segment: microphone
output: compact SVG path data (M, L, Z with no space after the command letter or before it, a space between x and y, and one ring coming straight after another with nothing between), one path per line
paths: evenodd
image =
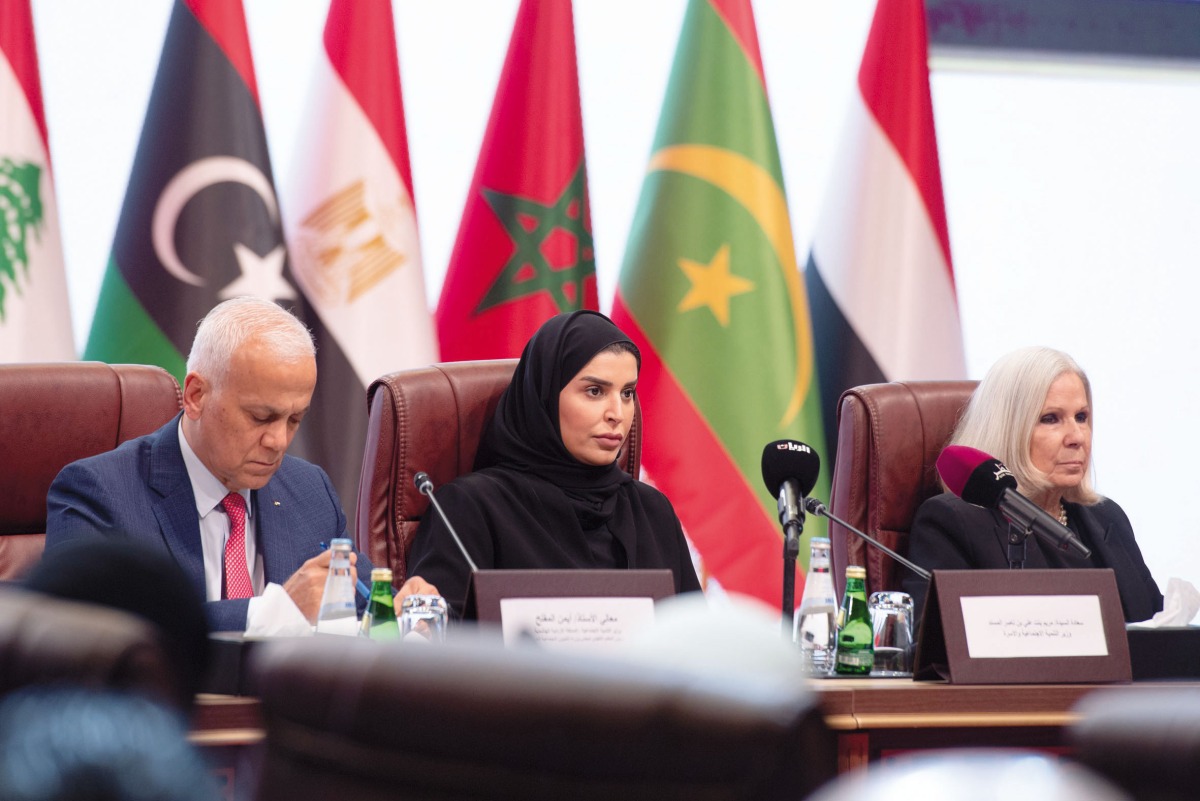
M936 461L936 469L949 490L966 502L989 509L998 509L1011 524L1026 531L1030 531L1059 550L1073 549L1082 558L1089 558L1092 552L1072 532L1017 490L1017 481L1010 471L998 460L979 450L964 446L952 445L945 448Z
M820 467L820 458L807 444L793 440L777 440L766 445L763 450L761 465L763 478L768 490L777 498L780 522L786 528L803 524L803 513L802 500L815 486Z
M920 577L928 581L931 577L931 573L889 548L870 536L831 513L824 503L815 498L810 497L805 500L805 507L810 514L826 517L846 529L850 531L868 543L885 553Z
M478 572L478 568L471 558L456 531L433 494L434 487L427 473L419 470L414 476L414 483L419 492L427 496L441 519L449 531L457 547L464 558L472 573Z
M795 573L804 518L803 499L815 485L820 466L820 458L808 445L794 440L777 440L764 446L761 463L763 478L767 488L778 500L779 517L784 533L784 568L781 600L782 614L782 636L790 640L793 625Z

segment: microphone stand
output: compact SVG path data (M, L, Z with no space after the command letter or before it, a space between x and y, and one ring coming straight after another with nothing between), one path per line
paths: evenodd
M920 577L928 581L931 577L931 573L917 565L850 524L831 513L825 505L815 498L808 498L804 504L810 513L828 518L888 555L896 561Z
M780 489L778 500L778 507L784 534L782 610L782 634L785 640L790 640L792 635L795 600L795 573L800 547L800 541L803 529L804 513L803 506L798 502L792 482L784 482Z
M1027 554L1027 541L1032 529L1021 526L1009 521L1008 557L1009 569L1023 569Z

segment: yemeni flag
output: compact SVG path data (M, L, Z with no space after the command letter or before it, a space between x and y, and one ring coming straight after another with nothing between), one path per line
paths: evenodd
M942 188L929 83L925 19L922 0L879 0L822 212L816 227L805 278L811 299L823 408L833 411L843 390L858 385L896 380L956 379L965 377L966 370ZM830 445L835 444L832 412L827 421Z
M76 358L44 111L40 84L38 60L29 0L8 0L0 5L0 121L0 210L5 225L0 230L0 362L71 360Z
M367 427L366 387L373 379L393 370L427 365L438 360L433 323L425 293L392 12L389 0L333 0L329 9L308 108L284 214L293 274L304 294L305 317L316 334L319 379L312 406L293 444L293 452L324 466L347 504L356 497Z
M638 388L646 424L643 464L654 481L671 499L708 572L727 590L756 596L778 608L782 594L783 540L775 503L760 477L763 445L787 437L808 443L830 464L824 448L813 363L807 302L799 273L753 15L749 0L690 0L687 9L650 160L619 281L612 317L642 349L642 367ZM818 520L808 519L804 538L825 532ZM813 494L826 498L828 482L823 476ZM798 574L796 599L804 578Z
M241 0L176 0L174 5L84 358L161 365L183 382L186 358L199 320L218 302L238 295L256 295L292 305L299 296L287 272L285 249Z
M522 0L437 310L437 326L442 359L459 360L517 357L540 324L557 313L598 307L571 3L567 0Z

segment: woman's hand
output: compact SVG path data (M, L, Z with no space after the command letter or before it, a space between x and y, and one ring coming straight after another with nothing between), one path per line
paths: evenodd
M413 595L441 595L436 587L418 576L412 576L399 589L395 597L395 603L397 610L404 598Z

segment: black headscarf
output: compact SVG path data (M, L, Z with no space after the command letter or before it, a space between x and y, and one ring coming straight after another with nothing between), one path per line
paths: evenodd
M559 396L563 388L601 351L617 342L633 343L609 318L595 311L583 310L553 317L543 324L527 343L510 384L501 395L494 417L481 442L476 468L500 466L534 474L560 487L573 500L594 508L612 496L619 486L633 478L614 463L601 466L588 465L574 458L563 443L559 426ZM634 352L640 368L640 355L633 346Z

